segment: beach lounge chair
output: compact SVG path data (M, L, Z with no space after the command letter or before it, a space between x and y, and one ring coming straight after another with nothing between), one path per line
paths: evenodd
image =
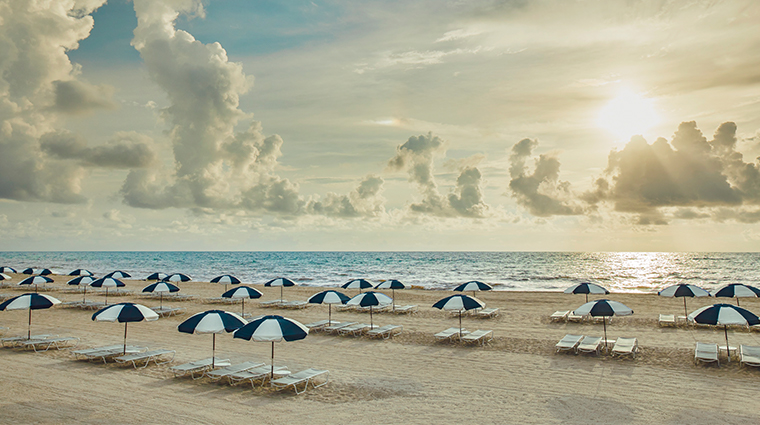
M165 317L177 315L185 312L185 309L181 307L170 307L166 306L164 307L152 307L151 309L155 312L161 317Z
M475 331L463 336L461 339L462 342L467 343L477 343L483 345L493 340L493 330L477 330Z
M338 311L344 311L355 310L359 307L356 305L342 304L338 304L333 307Z
M241 302L242 302L242 298L236 298L216 297L212 297L208 298L204 298L203 301L205 303L212 303L233 304Z
M619 337L616 341L612 349L611 353L613 356L617 355L621 356L628 355L635 359L636 354L638 351L638 342L636 338L625 338Z
M326 326L322 328L324 332L329 333L337 333L342 328L357 324L359 322L333 322L333 324L329 326Z
M285 300L275 299L277 300L261 301L259 302L259 306L264 308L271 307L279 307L280 304L288 302L289 301Z
M307 308L309 304L305 301L289 301L287 302L281 303L279 307L281 308L294 309L300 309Z
M310 323L305 325L311 331L319 331L323 328L327 326L328 326L328 324L336 323L338 322L332 322L332 323L328 320L321 320L319 321Z
M716 362L720 366L718 354L718 348L717 344L713 344L697 342L696 344L694 361L697 365L700 361L707 363L712 362Z
M435 334L434 336L438 341L445 340L449 340L455 337L459 338L460 334L460 328L456 327L451 327ZM470 332L462 328L461 333L462 337L463 336L470 333Z
M760 367L760 346L754 346L740 345L740 365L746 365L756 367Z
M173 366L169 369L174 373L175 378L176 377L184 376L189 374L193 379L198 379L204 376L203 372L210 369L212 365L212 358L209 358L187 363L181 365ZM214 359L213 363L215 368L218 367L227 367L231 365L229 359ZM200 375L196 378L195 373L200 373Z
M367 331L366 335L370 337L381 337L384 339L388 339L395 335L400 334L403 330L403 326L399 325L387 325Z
M42 334L37 335L33 335L29 336L25 335L21 336L7 337L0 339L0 342L2 342L3 347L9 348L18 346L23 343L27 341L34 340L40 340L55 337L58 335Z
M115 357L115 361L122 364L131 363L136 369L138 363L144 362L143 368L147 367L152 360L157 365L165 364L173 361L176 351L172 350L159 349L150 351L119 356L120 357ZM172 354L170 359L161 361L161 358Z
M578 345L584 337L581 335L576 335L566 334L555 346L557 354L562 351L571 351L575 352Z
M81 354L86 360L94 361L92 360L102 360L105 364L110 359L119 356L147 351L146 347L127 346L126 349L120 345L113 348L109 348L91 351Z
M392 311L397 314L408 314L413 313L418 311L418 305L396 305L394 309Z
M276 365L272 371L271 366L265 365L245 371L228 375L229 380L231 385L237 385L245 381L249 381L254 388L256 382L261 382L262 386L267 382L271 375L274 375L274 380L288 375L291 373L285 366L277 367Z
M217 369L211 370L204 372L204 376L208 377L214 381L218 381L228 376L229 375L241 372L258 367L263 366L265 363L252 362L250 361L239 364Z
M26 340L20 343L19 345L25 348L33 348L35 352L48 351L51 347L60 350L66 348L72 348L77 346L80 340L78 337L55 337L53 338L49 338Z
M484 318L494 318L499 316L500 314L500 309L498 308L485 308L480 310L475 314L477 317Z
M278 390L282 390L292 387L297 395L306 391L311 383L313 388L317 388L326 384L329 379L329 371L325 370L309 369L277 379L273 380L271 382L272 387ZM324 377L324 381L317 384L319 377ZM299 385L303 385L303 389L299 390Z
M341 335L348 335L357 336L361 335L369 330L371 326L368 324L361 323L357 323L352 325L340 328L337 332Z
M567 322L582 322L585 318L585 316L579 315L575 315L571 310L566 317Z
M670 314L672 315L659 314L659 317L658 322L659 326L676 326L676 320L675 315Z
M597 337L585 336L578 345L576 349L580 354L580 352L587 353L594 353L598 355L600 351L602 343L602 337Z
M124 347L121 345L109 345L111 346L106 346L90 348L77 350L72 350L71 353L77 357L81 356L85 358L89 354L101 351L107 350L111 350Z
M567 321L567 318L570 313L570 311L555 311L554 313L549 316L550 321L552 322L556 322Z

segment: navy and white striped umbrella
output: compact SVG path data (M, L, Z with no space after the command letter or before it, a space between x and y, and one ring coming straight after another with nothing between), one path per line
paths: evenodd
M669 297L683 298L684 308L684 316L688 315L686 303L686 297L708 297L712 295L706 290L695 285L687 284L677 284L668 287L658 292L658 296Z
M617 316L627 316L633 314L633 310L619 302L603 299L587 302L581 306L572 313L579 316L590 315L594 317L603 317L605 348L607 348L606 321L606 317Z
M576 284L564 290L564 293L569 294L585 294L585 301L588 302L588 294L592 294L603 295L609 294L609 291L605 288L599 285L593 283L587 282Z
M68 276L93 276L94 274L88 270L84 269L75 269L68 274Z
M343 293L333 290L326 290L313 295L307 299L307 303L322 304L327 304L329 313L328 314L328 325L331 325L331 306L334 304L345 304L351 299Z
M375 286L374 289L392 289L393 306L393 310L395 313L395 289L404 289L407 287L403 283L395 279L386 280Z
M478 281L469 281L454 288L454 291L460 292L471 291L473 292L473 296L475 296L475 292L480 291L488 291L493 289L493 287L486 283Z
M186 282L191 280L190 276L187 275L182 273L175 273L170 275L163 279L164 281L175 282Z
M11 277L1 272L0 273L0 281L4 280L8 280L12 279Z
M24 270L23 269L22 274L34 274L44 276L49 275L54 273L49 269L47 268L40 269L28 268Z
M460 339L462 335L462 312L466 310L480 309L485 307L484 303L476 298L466 295L453 295L437 301L432 307L448 311L459 311Z
M364 279L353 279L342 285L341 284L341 288L346 289L359 289L360 293L361 293L363 289L372 288L373 286L371 283Z
M162 309L162 299L163 293L168 292L172 293L180 291L180 288L173 284L169 282L157 282L152 284L151 284L142 289L142 292L147 293L159 293L160 299L160 306Z
M32 310L41 309L47 309L57 304L61 304L61 301L49 295L33 293L28 293L10 299L0 303L0 311L11 310L21 310L25 309L29 310L28 317L28 333L27 338L31 340L31 314Z
M17 273L17 272L14 268L6 266L0 266L0 273Z
M131 276L129 273L122 271L119 270L111 272L104 276L108 278L122 279L127 278L131 278Z
M67 284L70 285L78 285L82 287L83 297L83 303L86 302L86 292L87 288L90 284L96 280L93 276L80 276L75 278L68 281Z
M350 299L346 304L349 305L355 305L363 307L370 307L371 328L374 328L373 323L373 307L389 305L393 303L393 299L382 293L373 291L367 291L369 292L359 294Z
M210 280L210 283L215 283L224 284L225 286L225 291L227 291L227 285L232 284L240 284L241 282L237 277L228 274L224 275L218 276Z
M155 272L146 277L146 280L151 281L153 280L158 281L162 280L168 277L168 274L161 272Z
M90 283L90 286L100 288L106 288L105 303L107 306L107 300L109 288L120 287L125 287L126 285L122 282L116 278L110 277L103 277L105 278L100 278Z
M19 282L18 285L35 285L35 292L37 292L37 287L41 284L52 283L54 280L45 276L31 276Z
M257 289L246 286L240 286L232 289L223 293L222 298L241 299L242 301L241 316L245 317L244 307L245 303L245 299L255 299L260 298L263 294Z
M283 301L283 287L291 287L296 285L296 283L289 279L280 277L281 278L276 278L269 281L264 284L265 287L281 287L281 292L280 301Z
M271 370L270 381L273 377L274 363L274 343L280 341L293 341L303 339L308 335L309 331L304 325L295 320L276 315L267 315L255 319L233 333L233 337L258 342L272 342Z
M700 324L719 325L723 325L726 342L727 352L728 353L728 346L727 325L734 325L751 326L760 324L760 318L752 312L740 307L721 303L703 307L693 312L687 316L689 320Z
M742 297L749 298L760 297L760 289L748 285L740 284L729 284L713 292L712 296L717 297L721 297L736 298L737 306L739 306L739 298Z
M139 304L131 303L120 303L105 307L93 314L91 320L96 321L117 322L125 324L124 341L124 347L123 354L126 354L127 328L128 323L132 322L149 321L154 321L159 319L158 314L148 307Z
M214 368L215 352L215 335L224 332L230 333L235 331L247 323L243 318L234 313L218 310L209 310L207 311L198 313L192 316L180 324L177 328L179 332L194 334L212 334L212 369Z

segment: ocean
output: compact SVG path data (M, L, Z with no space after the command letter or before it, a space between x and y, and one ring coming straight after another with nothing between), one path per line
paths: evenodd
M397 279L406 284L429 289L450 289L469 280L478 280L492 284L495 290L513 291L560 291L572 284L585 281L597 283L614 292L650 293L676 283L691 283L711 290L728 283L756 284L760 279L760 253L681 253L621 252L587 253L557 252L216 252L0 252L0 266L11 266L20 272L25 268L49 268L57 274L66 274L77 268L86 268L99 276L115 270L127 271L136 279L143 279L153 272L175 273L180 272L190 275L195 281L207 281L221 274L233 274L246 283L263 283L275 277L287 277L304 286L334 287L355 278L363 278L375 283L387 279Z

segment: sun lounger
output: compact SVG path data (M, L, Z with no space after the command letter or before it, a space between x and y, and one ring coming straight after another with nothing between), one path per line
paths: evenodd
M212 298L207 298L203 299L204 304L205 303L212 303L233 304L242 302L242 298L237 298L215 297L210 297Z
M294 309L302 309L308 307L308 303L305 301L289 301L287 302L282 303L278 306L281 308Z
M399 325L386 325L381 327L369 330L366 335L370 337L381 337L384 339L388 339L395 335L400 334L403 330L403 326Z
M697 342L696 344L694 361L697 365L700 361L708 363L711 362L716 362L719 366L718 348L717 344L713 344Z
M475 343L483 345L493 340L493 330L477 330L475 331L463 336L461 339L462 342L467 343Z
M373 313L389 310L391 309L392 305L393 304L387 303L389 304L384 304L376 306L372 306L371 309ZM359 306L355 306L357 312L369 313L370 312L370 308L369 306L365 307Z
M331 324L329 320L322 320L315 322L304 325L311 331L319 331L321 330L329 324ZM331 322L334 323L338 323L336 322Z
M594 353L598 355L600 351L602 343L602 337L597 337L585 336L578 345L576 349L579 353Z
M287 302L287 300L283 300L277 299L278 300L261 301L259 302L259 306L264 308L271 307L277 307L281 304Z
M146 351L146 347L127 346L126 349L122 346L114 346L116 347L92 351L81 354L86 360L103 360L104 364L110 359L119 356L138 353Z
M180 307L152 307L151 309L155 312L161 317L165 317L177 315L185 312L185 309Z
M672 315L659 314L659 317L658 322L659 326L676 326L676 320L675 315L670 314Z
M247 362L218 369L211 370L204 373L204 376L208 377L213 380L217 381L229 375L241 372L258 367L263 366L265 363L260 363L248 361L250 362Z
M550 320L550 321L554 322L567 321L568 316L570 313L570 311L555 311L554 313L549 316Z
M189 294L174 293L170 293L168 294L164 294L162 298L167 299L174 301L188 301L197 299L198 297L197 295Z
M484 308L479 311L475 314L477 317L484 318L494 318L499 316L500 314L500 309L498 308Z
M278 379L272 380L271 384L275 389L280 390L286 389L292 387L297 395L306 391L311 383L313 388L317 388L326 384L329 379L329 371L325 370L308 369ZM322 376L324 377L324 381L318 384L318 378ZM299 390L299 385L303 385L303 389Z
M335 333L339 332L340 329L357 324L359 322L333 322L333 324L329 326L324 326L326 327L322 328L324 332L329 333Z
M274 374L274 380L289 375L291 372L285 367L277 367L276 365L272 371L271 366L265 365L245 371L229 375L228 376L231 385L237 385L245 381L249 381L254 388L255 386L255 382L261 382L262 386L266 383L269 378Z
M636 354L638 351L638 342L636 338L625 338L619 337L616 341L612 349L611 353L613 356L617 355L621 356L628 355L635 359Z
M571 311L570 311L567 316L566 320L569 322L582 322L585 318L585 316L580 315L576 315Z
M54 337L57 335L43 334L38 335L32 335L29 337L26 335L20 336L8 337L0 339L0 342L2 342L3 347L15 347L27 341L34 340L40 340Z
M435 334L434 337L438 340L449 340L455 337L460 338L460 328L456 327L452 327L445 330ZM462 337L463 336L470 333L470 332L462 328L461 333Z
M555 346L557 354L562 351L576 351L576 348L583 338L583 335L576 335L566 334Z
M760 367L760 346L754 346L740 345L740 365L746 365L756 367Z
M83 349L70 351L77 357L80 356L85 357L90 354L100 351L107 350L111 350L124 347L120 344L114 345L98 347Z
M174 350L169 350L161 349L159 350L153 350L145 352L131 354L119 356L114 359L117 363L131 363L136 369L138 363L144 362L143 368L147 367L152 360L157 365L165 364L173 361L176 351ZM161 361L161 358L172 354L170 359Z
M198 379L204 376L203 372L210 369L212 365L212 358L205 359L186 363L181 365L173 366L169 369L173 372L175 377L186 376L188 373L193 379ZM231 365L229 359L215 359L213 362L215 368L218 367L227 367ZM195 373L200 373L200 375L196 378Z
M66 348L72 348L77 346L80 340L78 337L55 337L53 338L48 338L27 340L19 343L19 345L25 348L33 348L35 352L44 351L48 351L51 347L60 350Z
M366 332L371 328L369 324L358 323L352 325L340 328L337 332L341 335L347 335L358 336Z
M418 305L396 305L394 309L393 310L394 313L399 314L408 314L413 313L418 311Z
M355 305L342 304L338 304L333 307L338 311L342 311L355 310L359 307Z

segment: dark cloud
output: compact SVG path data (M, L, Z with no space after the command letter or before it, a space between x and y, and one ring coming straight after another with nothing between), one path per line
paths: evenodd
M112 100L113 88L105 85L96 86L76 80L70 80L66 81L52 81L55 97L53 109L58 112L73 115L80 115L89 113L99 109L113 109L117 106Z
M93 167L126 169L147 167L155 163L156 155L151 146L153 139L135 132L122 132L118 133L104 145L90 148L82 137L69 132L61 131L45 134L40 139L40 146L43 152L60 159L74 160L84 166Z

